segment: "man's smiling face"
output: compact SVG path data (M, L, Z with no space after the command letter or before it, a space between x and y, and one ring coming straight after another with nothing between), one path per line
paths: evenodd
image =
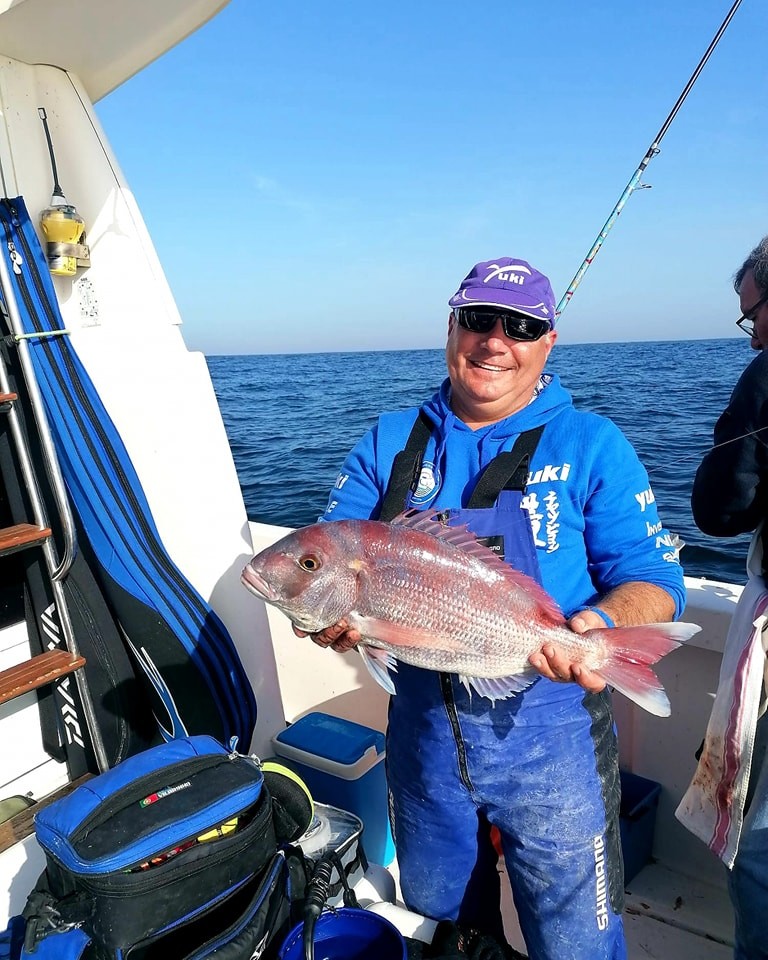
M530 401L549 354L557 339L557 331L551 330L538 340L525 342L511 339L504 334L500 320L488 333L477 333L461 328L452 312L449 319L446 361L451 383L451 405L454 413L469 426L476 429L507 417L526 406Z

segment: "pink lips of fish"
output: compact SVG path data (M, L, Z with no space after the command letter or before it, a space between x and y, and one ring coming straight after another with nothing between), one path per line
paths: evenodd
M363 635L358 649L372 675L391 693L396 692L390 675L398 660L418 667L459 674L466 687L492 700L504 699L526 687L540 675L528 664L529 655L551 641L648 711L661 717L670 715L670 703L651 666L701 629L696 624L670 623L592 631L579 635L568 629L557 605L535 581L504 564L465 528L438 523L433 513L403 514L390 524L374 521L339 521L303 527L256 555L243 569L242 580L247 588L282 611L301 629L314 633L344 618Z

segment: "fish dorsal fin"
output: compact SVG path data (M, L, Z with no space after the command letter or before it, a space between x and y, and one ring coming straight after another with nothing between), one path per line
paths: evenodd
M477 558L504 578L508 583L525 591L534 599L545 619L560 625L565 618L553 598L531 577L511 567L501 559L491 550L479 541L466 524L450 525L440 518L444 515L438 510L407 510L394 517L391 524L423 532L460 549L470 556Z
M446 514L433 510L420 511L410 510L400 514L391 521L392 525L402 526L425 533L459 548L468 555L476 557L492 568L497 569L500 573L512 569L499 558L496 554L478 540L466 524L456 525L449 524L442 519Z

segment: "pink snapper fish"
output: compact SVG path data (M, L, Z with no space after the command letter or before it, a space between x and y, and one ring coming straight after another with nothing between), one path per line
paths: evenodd
M701 629L696 624L660 623L634 627L595 629L579 635L569 629L559 607L537 582L503 562L464 526L450 526L437 520L434 512L403 513L392 522L346 520L313 524L299 529L257 554L244 568L241 579L248 589L286 614L298 628L313 634L343 619L363 636L358 649L371 674L390 693L396 692L390 674L398 660L422 668L459 674L467 689L494 701L509 697L530 685L540 675L528 662L529 656L551 641L564 649L570 657L596 673L640 706L659 717L671 714L669 700L651 666Z

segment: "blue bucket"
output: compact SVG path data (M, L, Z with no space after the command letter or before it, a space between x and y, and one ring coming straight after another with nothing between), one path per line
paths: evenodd
M352 908L343 908L333 912L325 912L317 920L314 931L315 960L407 960L407 950L405 940L396 927L382 916L362 909ZM279 960L304 960L303 939L303 922L292 929L283 943L278 954Z

